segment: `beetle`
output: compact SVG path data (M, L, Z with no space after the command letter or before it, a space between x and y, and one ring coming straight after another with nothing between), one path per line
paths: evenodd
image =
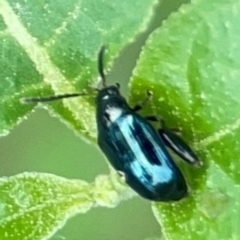
M98 134L98 145L116 171L125 179L126 183L142 197L154 201L161 201L165 202L172 201L178 201L188 195L188 188L184 176L169 153L168 148L171 149L184 160L193 165L200 166L201 164L197 156L191 148L173 131L167 128L162 118L154 116L143 117L138 113L150 99L152 94L148 90L146 99L141 103L132 108L128 104L126 100L120 93L120 84L107 86L103 63L104 57L105 47L102 47L98 56L98 70L101 77L102 89L94 89L97 91L96 98L96 118ZM86 93L72 93L68 94L38 98L28 98L24 99L25 103L49 102L61 99L89 95ZM158 131L152 126L151 121L160 121L161 127Z

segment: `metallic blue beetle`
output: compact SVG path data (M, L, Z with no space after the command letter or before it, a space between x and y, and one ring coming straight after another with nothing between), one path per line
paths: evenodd
M107 87L103 64L104 47L99 51L98 62L98 67L102 80L103 89L97 90L96 103L96 117L98 132L98 142L99 146L108 159L111 164L125 180L128 185L140 195L145 198L154 201L177 201L187 196L188 192L187 184L183 175L169 153L167 147L171 149L183 159L189 163L195 165L200 165L198 158L189 146L173 131L166 128L162 118L151 116L144 118L137 113L145 104L152 95L148 91L148 97L140 104L131 109L126 100L121 94L119 90L120 86L119 84L108 86ZM86 95L85 93L74 93L72 94L67 94L42 98L30 98L23 100L26 102L44 102ZM150 123L150 121L160 121L162 128L157 131Z

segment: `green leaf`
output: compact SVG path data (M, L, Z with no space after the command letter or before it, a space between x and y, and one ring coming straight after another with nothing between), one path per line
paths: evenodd
M163 238L155 237L151 237L146 239L144 240L165 240Z
M37 173L24 173L12 177L0 179L0 191L1 195L0 202L0 240L32 239L47 239L53 235L56 231L64 225L67 219L79 213L84 213L96 206L113 207L117 205L122 198L127 199L135 194L119 182L114 175L106 176L99 176L92 185L80 180L69 180L49 174Z
M0 74L1 78L0 91L1 95L0 112L0 135L4 135L36 107L32 105L24 105L19 101L23 97L44 96L67 93L80 92L96 84L97 73L97 55L102 45L106 44L109 48L106 57L106 64L109 68L123 47L133 41L140 32L144 31L153 13L153 9L157 0L129 1L96 0L92 1L85 0L81 1L75 0L64 1L58 0L33 1L29 0L0 0L0 63L1 69ZM133 195L132 191L120 184L116 177L98 177L93 185L82 181L72 181L45 174L32 174L28 173L0 179L0 239L47 239L58 229L63 225L68 218L80 212L86 212L92 207L98 206L113 207L121 201ZM96 138L95 109L93 97L85 97L76 99L70 99L50 105L44 105L53 115L57 115L77 132L94 141ZM137 14L133 14L133 9L137 9Z
M108 66L112 65L113 60L124 46L134 40L137 34L145 29L152 13L156 0L128 1L97 0L91 1L85 0L81 1L75 0L65 1L57 0L47 0L39 2L22 0L1 0L0 5L0 65L3 69L0 73L1 79L0 91L1 95L0 114L0 133L5 134L27 114L32 110L33 106L22 105L19 101L20 97L42 96L75 92L81 92L89 87L92 83L96 83L97 71L97 54L102 44L107 44L109 50L106 61ZM95 116L95 110L92 98L79 98L52 104L47 107L54 115L60 115L64 121L68 123L78 132L91 139L95 139L96 135ZM133 14L133 9L137 9L137 14Z
M178 127L182 128L184 138L195 146L201 159L204 163L204 168L198 169L185 165L183 169L191 189L190 196L179 203L169 204L154 204L153 209L156 217L161 224L167 238L180 240L184 239L237 239L240 234L239 224L240 220L240 206L239 202L240 190L240 166L239 162L240 150L240 122L239 118L240 108L240 99L239 95L240 83L240 50L239 46L240 18L240 2L235 0L198 0L189 5L183 6L178 13L173 14L161 27L152 34L143 50L131 83L132 94L131 101L137 102L147 89L153 90L154 95L151 112L147 111L143 114L152 114L152 111L162 116L166 120L168 127Z

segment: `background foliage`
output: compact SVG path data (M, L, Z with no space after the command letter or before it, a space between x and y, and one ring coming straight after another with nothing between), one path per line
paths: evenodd
M167 121L169 126L182 127L184 139L194 144L204 164L203 169L195 169L180 163L192 191L190 197L176 204L153 204L153 213L169 239L218 239L236 239L239 234L239 164L239 99L238 95L239 83L239 22L240 4L236 1L214 0L210 3L206 0L195 1L191 4L183 6L175 13L159 28L163 19L171 12L178 9L181 2L175 1L164 1L157 6L154 14L150 11L156 2L143 1L139 3L132 1L118 3L105 1L77 2L73 0L65 3L47 1L36 4L31 1L9 1L1 0L0 4L1 56L0 61L2 82L0 88L2 94L0 119L1 133L5 134L17 124L23 116L32 111L33 106L24 106L18 101L21 96L57 94L84 88L88 89L97 75L96 64L96 54L102 43L110 43L107 58L108 67L114 66L109 75L110 80L122 83L124 96L127 94L126 84L135 65L142 45L147 41L133 74L130 85L130 103L135 103L144 97L146 88L154 90L154 101L142 114L152 113L161 114ZM49 172L68 178L83 179L74 181L46 174L25 174L0 180L0 206L1 222L0 233L1 239L37 239L41 236L47 237L63 225L65 219L79 212L85 212L95 206L115 207L122 199L128 199L133 193L127 188L112 174L95 179L101 173L109 174L103 158L97 149L76 137L62 124L55 119L49 118L47 112L39 109L25 121L15 128L9 136L1 140L1 176L9 176L26 171ZM137 197L111 210L97 208L70 220L64 228L51 237L54 239L82 239L144 239L161 235L159 227L151 216L150 203ZM56 103L44 107L53 115L58 115L77 132L82 134L91 141L95 141L94 105L92 97ZM132 42L121 54L113 66L113 60L128 42ZM138 9L138 16L132 15L132 9ZM15 18L17 14L25 28ZM145 31L135 39L136 34ZM156 28L155 32L147 37Z

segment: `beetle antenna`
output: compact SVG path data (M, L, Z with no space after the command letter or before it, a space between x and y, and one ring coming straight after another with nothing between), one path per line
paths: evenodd
M98 70L100 75L102 79L102 83L103 87L107 87L106 81L106 77L104 71L104 55L106 47L104 46L103 45L99 53L98 58Z
M72 93L70 94L65 94L53 96L44 97L34 98L25 98L21 99L21 102L24 103L33 103L46 102L50 102L66 98L69 98L82 96L89 95L86 93Z
M90 95L86 93L71 93L69 94L65 94L53 96L30 98L24 98L20 99L21 102L26 104L31 103L50 102L60 100L62 99L76 97ZM104 54L106 47L104 46L102 46L98 55L98 70L100 75L102 79L102 83L103 87L107 87L106 82L106 77L104 71L104 63L103 65L104 58ZM92 90L99 91L99 89L98 89L94 89Z

